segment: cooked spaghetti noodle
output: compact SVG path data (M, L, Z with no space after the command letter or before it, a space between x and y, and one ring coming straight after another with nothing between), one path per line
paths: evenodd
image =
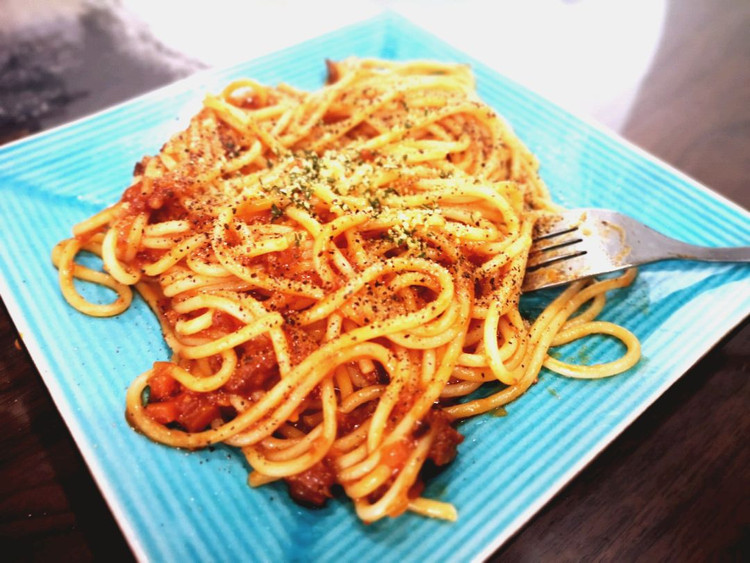
M284 478L294 499L313 504L324 503L337 483L353 501L360 519L370 522L410 510L435 518L456 519L452 505L421 497L420 472L427 460L438 466L451 461L462 438L451 423L502 406L527 391L543 366L572 377L603 377L629 369L639 358L638 340L623 327L593 320L605 304L605 291L630 284L635 272L607 281L573 283L532 324L520 316L518 305L535 219L554 207L537 172L537 161L502 120L476 96L471 71L464 65L350 59L329 65L329 83L310 94L285 85L271 88L246 79L233 82L219 96L209 95L189 126L136 166L134 180L118 203L73 228L74 237L58 244L53 253L63 295L72 306L91 316L112 316L128 309L133 286L155 311L173 356L138 377L127 392L127 418L134 427L157 442L190 450L221 442L241 449L253 470L248 479L253 486ZM573 366L549 357L548 349L596 332L622 339L628 350L619 361L593 366ZM90 303L77 292L75 278L111 287L118 297L110 304ZM89 270L73 261L82 249L102 256L104 272ZM472 396L483 385L495 390Z

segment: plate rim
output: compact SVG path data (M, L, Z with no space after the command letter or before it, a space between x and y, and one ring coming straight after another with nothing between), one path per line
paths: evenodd
M480 66L486 71L501 77L520 89L531 93L545 103L567 114L632 152L656 165L722 204L750 220L750 211L626 138L616 131L589 116L583 115L531 89L463 51L452 42L424 28L397 12L387 9L374 16L363 18L297 43L231 64L203 69L177 80L89 114L0 146L0 157L26 144L32 145L49 136L144 101L161 99L171 92L183 92L194 83L201 83L224 72L229 72L253 62L295 51L308 44L337 33L349 34L359 27L367 27L370 33L392 29L413 28L450 47L454 52L463 56L474 66ZM112 486L111 479L98 459L95 448L89 441L71 403L67 400L53 368L23 311L21 300L11 290L11 284L4 268L0 268L0 294L18 333L87 466L91 475L128 544L138 560L148 560L148 552ZM722 335L710 342L702 342L693 358L676 369L634 409L626 413L611 430L594 443L586 454L578 458L532 502L474 556L471 560L480 561L492 554L519 530L637 419L721 341L747 318L749 313L735 311L722 327ZM5 242L1 242L0 255L5 255Z

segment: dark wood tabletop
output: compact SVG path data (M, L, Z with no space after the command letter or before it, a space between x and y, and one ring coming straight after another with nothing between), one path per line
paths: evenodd
M599 560L750 561L750 413L750 324L746 319L678 381L491 558L500 561ZM750 1L745 0L672 0L668 6L661 42L622 133L628 139L744 207L750 207ZM27 352L23 348L5 307L0 308L0 556L23 560L130 560L133 556ZM0 110L0 143L23 136L168 82L199 67L188 59L164 69L120 59L112 73L128 72L133 81L108 81L95 99L75 87L83 64L57 59L52 70L39 42L15 41L13 55L2 55L4 39L0 30ZM102 14L94 14L86 24L88 45L78 58L109 52ZM57 71L68 63L73 80ZM55 50L53 37L46 48Z

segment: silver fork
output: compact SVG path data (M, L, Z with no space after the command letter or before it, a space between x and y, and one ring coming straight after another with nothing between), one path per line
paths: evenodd
M678 259L714 262L750 262L750 246L727 248L710 248L688 244L668 237L623 214L608 209L574 209L541 218L536 224L522 291L526 292L552 287L595 275L613 272L635 266L663 260Z

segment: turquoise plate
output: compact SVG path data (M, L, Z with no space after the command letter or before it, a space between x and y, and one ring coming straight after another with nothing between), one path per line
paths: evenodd
M643 268L634 286L613 295L603 317L625 325L641 339L644 358L638 366L622 376L600 381L573 381L545 372L528 393L507 408L506 417L482 416L460 425L466 438L454 463L428 484L425 495L454 503L460 515L455 524L408 515L363 526L346 500L336 499L321 510L307 510L290 501L281 483L254 490L246 486L247 466L241 455L225 447L190 453L157 445L131 430L123 417L125 389L137 374L169 356L155 319L139 298L128 312L111 319L93 319L76 312L62 300L49 256L56 241L69 236L72 225L116 200L129 183L134 163L145 154L152 154L199 109L203 95L238 77L249 76L271 85L283 81L307 90L323 85L326 59L352 55L400 59L425 58L472 63L481 97L505 116L542 163L542 174L556 199L566 206L595 206L618 209L672 236L703 245L748 245L750 214L613 135L587 123L492 71L399 17L388 13L291 48L227 69L205 72L82 120L0 148L0 290L27 347L136 556L154 560L416 560L479 559L490 554L750 311L750 267L672 262ZM593 339L580 346L569 346L560 353L574 361L606 361L621 352L611 341ZM527 299L523 306L532 313L542 298Z

